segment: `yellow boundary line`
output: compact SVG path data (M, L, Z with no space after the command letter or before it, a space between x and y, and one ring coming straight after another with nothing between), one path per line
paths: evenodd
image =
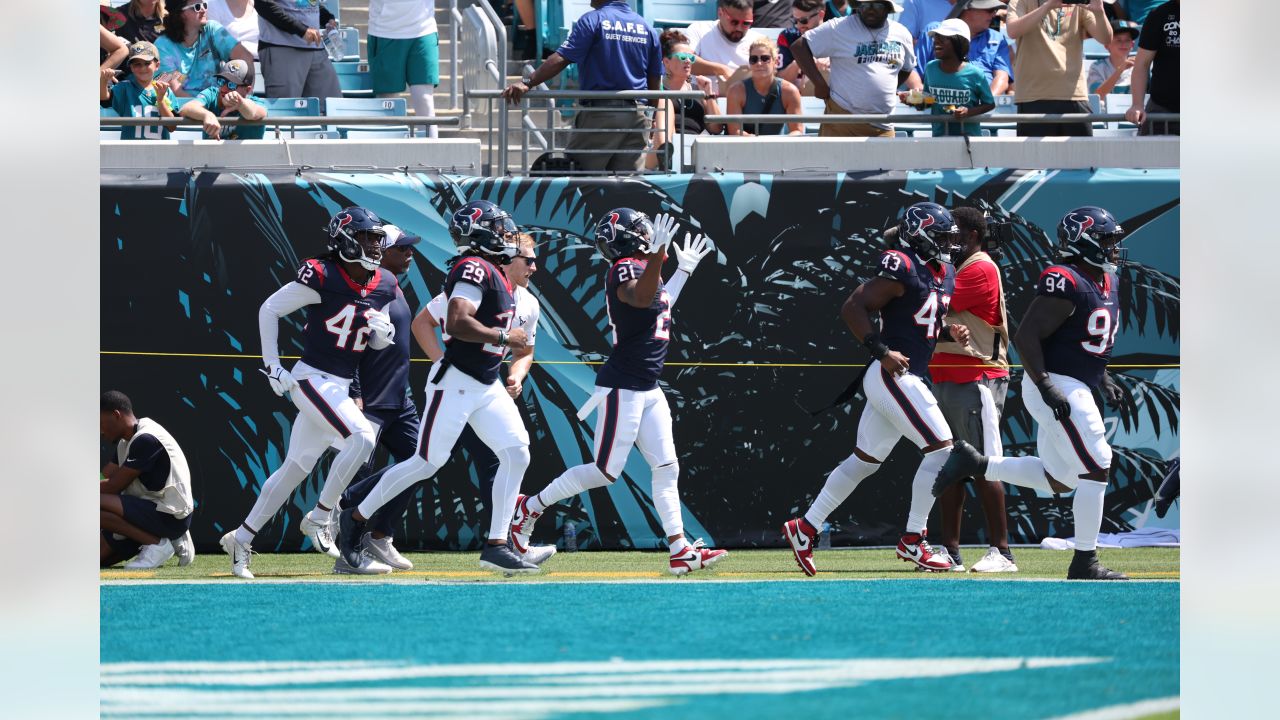
M862 368L866 363L829 363L715 362L668 362L664 365L675 367L724 367L747 368ZM99 355L116 356L189 358L218 359L260 360L262 355L240 354L189 353L130 351L113 351L101 350ZM1119 369L1181 369L1180 362L1170 364L1112 364L1107 367ZM537 365L602 365L601 361L535 361ZM411 362L431 363L431 360L424 358L413 358ZM281 355L281 359L297 359L301 356ZM937 365L936 367L968 367L961 365ZM1010 368L1021 368L1021 364L1012 364Z

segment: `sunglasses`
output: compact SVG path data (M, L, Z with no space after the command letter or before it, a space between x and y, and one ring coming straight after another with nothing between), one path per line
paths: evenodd
M525 264L529 266L536 264L537 260L537 256L528 256L518 255L514 258L524 261Z
M677 52L668 55L667 58L678 60L684 62L692 62L696 60L696 56L694 53L686 52Z
M202 12L207 10L208 4L203 2L187 5L182 8L184 11L189 10L195 12Z
M771 55L749 55L748 60L750 65L769 63L773 63L775 58Z
M807 24L822 15L822 9L809 15L801 17L792 16L791 22L794 27L802 24Z

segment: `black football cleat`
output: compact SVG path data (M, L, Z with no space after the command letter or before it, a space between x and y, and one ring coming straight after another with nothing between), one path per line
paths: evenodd
M339 531L337 542L340 556L351 568L357 568L361 566L361 543L365 530L365 522L358 521L353 517L357 508L353 507L342 510L339 515Z
M1130 580L1127 576L1119 572L1111 570L1100 564L1096 551L1084 551L1076 550L1069 568L1067 579L1072 580Z
M524 560L505 544L501 545L492 545L486 544L482 550L480 558L480 565L484 568L500 572L509 577L517 573L526 574L536 573L540 571L540 567Z
M951 452L935 480L932 490L933 497L940 497L948 487L971 478L984 475L987 467L987 460L975 447L963 440L956 440Z
M1180 457L1172 462L1168 473L1154 496L1155 503L1154 510L1158 518L1164 518L1173 503L1180 495Z

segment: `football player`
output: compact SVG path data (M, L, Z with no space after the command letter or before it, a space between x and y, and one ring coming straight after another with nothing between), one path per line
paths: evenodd
M537 494L519 498L511 528L513 545L518 552L527 552L536 521L548 507L574 495L613 483L622 471L633 443L637 446L652 469L652 498L670 549L668 570L678 576L711 566L727 555L727 551L690 543L684 535L677 484L679 469L673 438L670 408L658 381L668 350L672 324L671 310L689 276L713 248L708 238L686 234L684 247L674 246L679 266L665 287L660 274L668 246L677 228L674 218L660 214L652 223L646 215L629 208L619 208L605 214L594 229L598 250L611 264L606 277L606 307L612 331L613 350L598 371L595 392L578 414L583 420L600 404L595 435L594 462L570 468Z
M1105 371L1119 330L1117 272L1124 230L1107 210L1087 205L1066 213L1058 226L1056 254L1061 263L1049 266L1039 277L1035 296L1013 339L1023 363L1022 399L1038 426L1037 445L1040 456L1004 457L986 456L968 443L958 442L936 478L935 495L966 477L980 477L1056 494L1075 489L1073 505L1076 550L1068 570L1067 579L1128 580L1127 576L1100 565L1096 549L1112 452L1105 438L1105 426L1091 390L1098 387L1110 404L1120 403L1123 393Z
M877 274L852 292L841 309L841 318L873 358L861 380L867 403L859 420L855 451L830 474L805 516L784 522L783 532L803 573L812 577L817 571L813 556L813 542L828 516L850 495L860 482L874 473L902 437L908 437L924 454L912 484L910 512L896 551L900 558L928 571L947 571L953 566L946 552L935 552L927 541L926 524L934 500L929 490L952 445L950 429L925 379L933 351L939 339L968 344L969 332L964 325L943 323L954 287L954 269L950 262L952 252L960 252L958 229L949 210L937 204L925 201L906 208L895 235L902 248L885 250L878 259ZM880 329L871 323L871 312L880 312Z
M337 550L332 536L331 512L356 471L367 461L375 446L376 432L349 395L349 387L365 349L382 349L394 342L395 329L383 309L396 298L397 277L380 266L385 234L380 217L362 207L349 207L335 214L328 225L328 253L304 261L295 279L270 296L259 309L259 324L265 373L275 394L288 397L300 411L291 431L287 454L281 466L263 483L258 499L241 526L221 537L221 546L232 557L232 572L236 577L253 578L249 567L252 539L308 474L335 437L342 437L341 450L334 459L316 505L303 519L299 527L317 550L336 557ZM278 349L278 319L305 307L307 315L302 359L290 371L281 367ZM352 567L367 572L390 572L390 568L366 556L353 560Z
M378 509L419 482L433 477L448 459L464 426L469 425L500 460L492 491L492 518L486 544L480 556L481 566L508 574L537 572L539 568L515 555L507 545L508 521L530 460L529 437L512 398L498 380L501 361L508 349L519 353L529 344L525 330L512 327L516 307L512 287L497 266L510 262L518 253L517 228L509 213L489 201L479 200L468 203L451 217L450 232L461 253L452 260L445 287L448 300L445 328L450 337L442 360L431 369L416 454L388 470L360 504L339 513L339 547L351 565L359 562L366 522Z

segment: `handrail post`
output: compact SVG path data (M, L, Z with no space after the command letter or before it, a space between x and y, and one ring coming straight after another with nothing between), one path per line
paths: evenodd
M449 0L449 9L451 33L450 58L451 77L450 100L450 110L458 109L458 97L457 88L459 81L458 55L459 43L459 20L461 16L458 10L457 0Z

